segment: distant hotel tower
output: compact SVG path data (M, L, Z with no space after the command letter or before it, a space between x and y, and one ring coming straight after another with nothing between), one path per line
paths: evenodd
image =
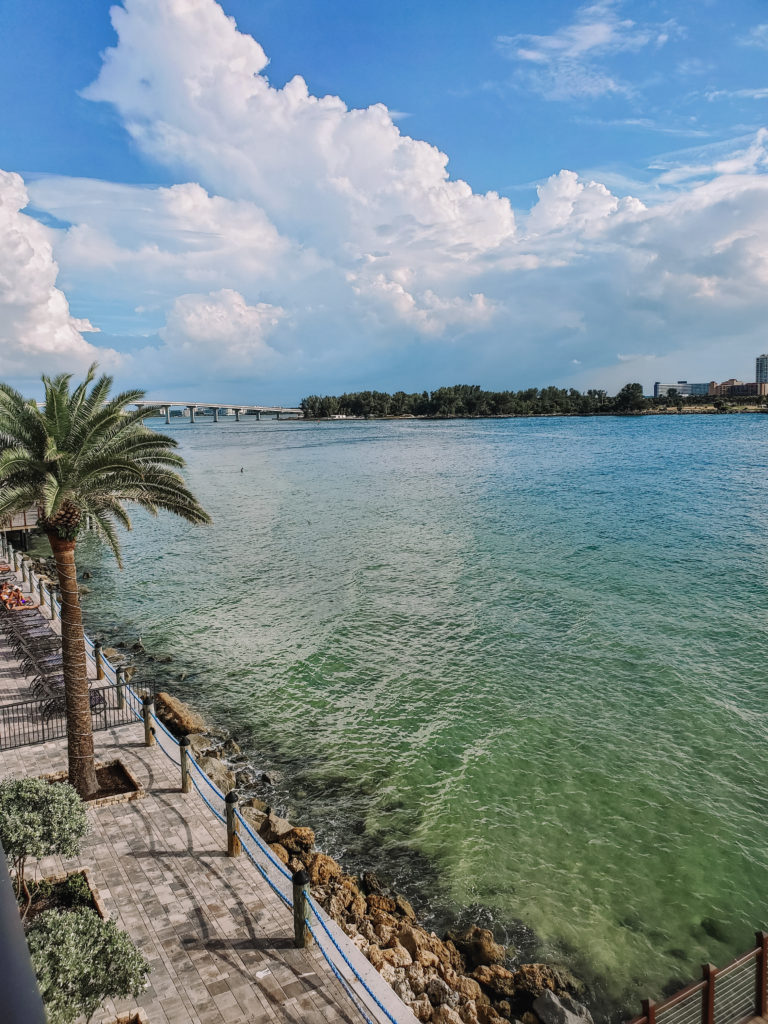
M755 378L757 383L768 383L768 354L763 354L756 357L756 376Z

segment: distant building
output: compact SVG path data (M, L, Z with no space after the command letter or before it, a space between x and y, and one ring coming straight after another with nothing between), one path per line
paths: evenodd
M755 379L758 384L764 383L768 383L768 354L762 354L756 357L756 370Z
M673 383L654 382L654 398L668 396L670 390L674 390L678 396L709 395L709 383L690 383L684 380Z
M744 382L731 378L719 384L715 381L710 382L708 394L711 396L726 397L735 397L764 396L768 395L768 381L762 382Z

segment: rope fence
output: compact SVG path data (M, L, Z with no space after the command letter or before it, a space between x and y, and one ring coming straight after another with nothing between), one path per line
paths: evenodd
M181 744L154 712L152 697L144 698L125 681L121 670L104 655L100 646L84 633L86 658L95 667L97 677L105 688L115 692L130 716L126 721L143 722L146 742L158 746L167 759L182 772L182 786L185 776L213 816L227 828L229 842L236 836L235 851L242 852L286 908L294 910L294 921L299 917L346 995L366 1024L380 1024L384 1018L391 1024L400 1023L374 992L341 945L347 940L340 931L341 943L333 934L324 913L309 894L306 873L292 874L251 826L237 807L234 793L228 798L202 769L188 747ZM40 594L40 612L54 626L55 620L61 621L61 605L51 585L36 574L27 556L22 555L22 584L28 584L30 595ZM20 554L3 538L2 556L7 558L16 573L21 570L17 562ZM413 1016L408 1011L404 1018L412 1022ZM353 952L352 956L361 954L347 942ZM372 1006L385 1015L381 1019ZM44 588L48 589L48 601L44 597Z

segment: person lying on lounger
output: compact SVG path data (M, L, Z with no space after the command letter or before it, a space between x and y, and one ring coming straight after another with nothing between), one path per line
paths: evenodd
M8 610L19 610L39 607L31 597L25 598L20 588L15 587L4 603Z

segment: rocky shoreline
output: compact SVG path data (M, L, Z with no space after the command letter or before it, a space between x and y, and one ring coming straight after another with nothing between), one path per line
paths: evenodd
M474 925L446 932L442 938L422 925L407 898L387 888L372 871L353 877L336 860L316 848L313 828L292 823L276 814L261 798L254 797L239 806L242 815L289 871L307 870L313 897L334 919L420 1021L436 1024L502 1024L508 1020L527 1024L594 1024L586 1005L587 987L564 968L541 963L513 964L513 951L496 942L491 931ZM200 766L223 792L253 782L253 772L237 744L222 731L210 728L196 711L164 691L155 696L156 714L175 736L189 735L191 748Z

